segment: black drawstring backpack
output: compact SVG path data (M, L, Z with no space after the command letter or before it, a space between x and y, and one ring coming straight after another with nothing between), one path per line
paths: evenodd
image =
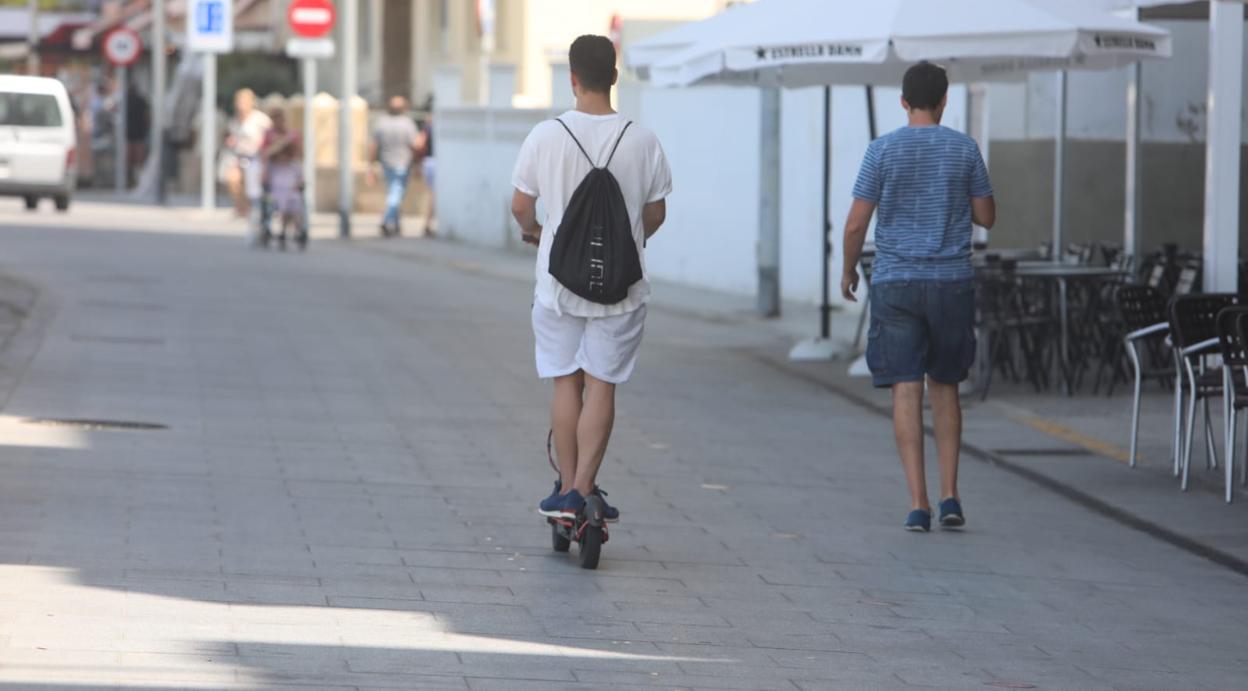
M619 303L628 297L630 287L643 278L639 254L625 202L618 183L607 168L631 122L626 124L603 167L598 167L565 123L557 119L593 167L573 193L556 232L550 255L549 272L565 288L576 295L591 302L609 305Z

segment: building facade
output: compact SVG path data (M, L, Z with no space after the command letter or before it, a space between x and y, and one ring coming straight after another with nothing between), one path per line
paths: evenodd
M359 82L361 95L376 106L389 95L401 93L418 105L427 104L436 91L439 72L458 74L458 102L465 104L484 103L487 67L493 64L514 67L514 92L508 100L520 107L542 107L552 103L551 66L566 62L567 47L577 36L589 33L606 35L624 25L666 27L675 22L706 18L722 9L734 0L475 0L359 0ZM327 60L320 83L325 90L334 91L340 79L338 65Z

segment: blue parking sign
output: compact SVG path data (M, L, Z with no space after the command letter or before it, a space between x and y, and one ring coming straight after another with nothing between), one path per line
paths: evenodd
M196 7L196 15L195 20L198 32L204 34L221 34L224 30L224 23L225 9L223 0L201 0Z
M191 0L188 14L187 31L187 47L193 52L225 53L233 50L233 0Z

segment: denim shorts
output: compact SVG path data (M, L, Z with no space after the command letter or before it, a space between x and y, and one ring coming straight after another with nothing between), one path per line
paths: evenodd
M872 285L870 289L871 320L868 340L867 359L875 387L888 387L902 382L923 381L926 376L939 383L956 384L966 379L976 354L975 319L975 287L973 281L901 281Z

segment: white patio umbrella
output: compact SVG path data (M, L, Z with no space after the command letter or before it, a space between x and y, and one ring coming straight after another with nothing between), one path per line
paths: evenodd
M656 85L687 85L704 82L729 82L800 87L834 84L897 84L905 67L920 60L939 61L949 69L952 80L964 82L1014 80L1031 71L1069 69L1105 69L1123 66L1144 58L1170 55L1169 32L1103 11L1080 0L876 0L868 4L852 0L761 0L705 21L695 42L648 65L650 78ZM696 30L678 28L686 41ZM666 35L660 33L649 45L660 45Z
M907 66L923 59L946 66L952 80L966 82L1021 80L1028 72L1117 68L1147 58L1168 57L1171 52L1169 32L1100 10L1080 0L878 0L761 0L731 9L715 17L654 36L628 51L625 63L657 85L671 86L716 83L792 87L845 84L898 84ZM830 305L828 261L831 251L828 172L829 136L825 111L824 249L821 336L828 339ZM1055 223L1055 254L1060 245L1060 223ZM1054 205L1061 205L1060 184ZM825 110L831 102L825 92Z

